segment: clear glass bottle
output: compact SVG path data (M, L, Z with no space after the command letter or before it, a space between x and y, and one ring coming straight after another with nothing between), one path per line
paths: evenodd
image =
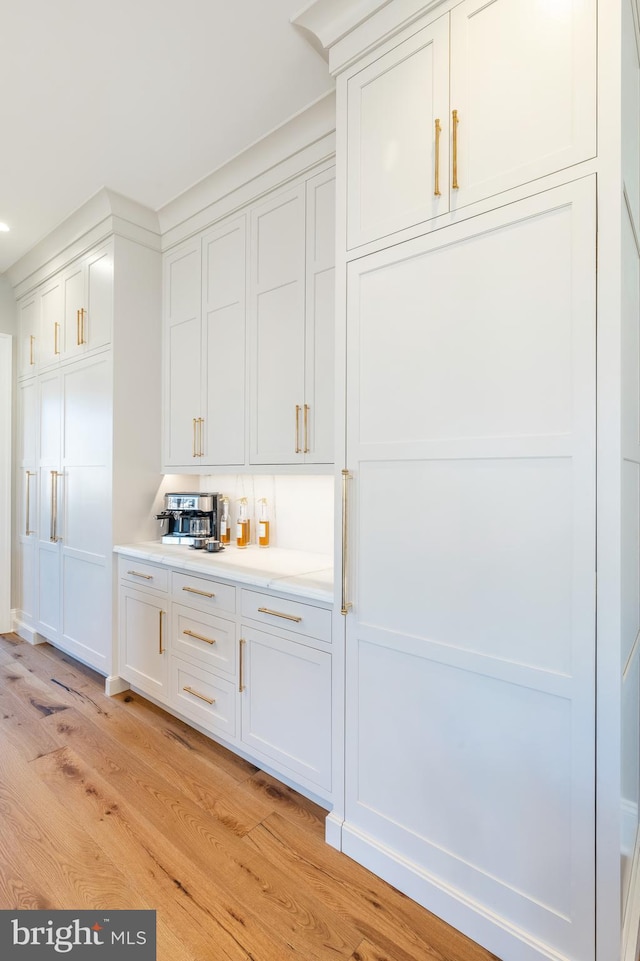
M222 544L229 544L230 540L231 526L229 512L229 498L223 495L220 502L220 508L219 539Z
M239 548L246 548L249 542L250 535L250 531L248 515L247 500L246 496L239 499L239 508L236 526L236 546Z
M266 498L262 498L257 502L259 503L258 522L258 545L261 547L269 547L270 530L269 532L270 523L269 520L268 507Z

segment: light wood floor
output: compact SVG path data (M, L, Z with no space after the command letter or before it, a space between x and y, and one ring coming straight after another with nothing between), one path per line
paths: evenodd
M0 909L148 908L157 910L158 961L481 961L494 957L322 841L325 811L132 692L105 698L103 678L50 646L32 647L13 634L0 637Z

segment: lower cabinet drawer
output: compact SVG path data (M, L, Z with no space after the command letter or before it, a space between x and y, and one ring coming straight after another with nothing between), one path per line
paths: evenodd
M233 738L236 732L236 690L235 685L197 666L192 665L175 656L171 656L170 703L180 713L196 721L213 732Z
M234 621L179 605L174 603L172 607L172 623L173 627L172 646L173 653L200 661L206 669L211 668L235 677L237 668L236 625Z
M330 643L331 639L331 610L316 607L307 603L283 599L249 590L243 589L241 593L242 615L276 628L297 633Z
M140 588L151 588L164 592L168 592L169 572L166 568L152 565L132 558L120 558L119 567L119 575L122 582L127 582Z

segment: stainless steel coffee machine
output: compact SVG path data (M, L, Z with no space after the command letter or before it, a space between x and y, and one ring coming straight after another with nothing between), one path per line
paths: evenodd
M172 544L193 545L196 537L205 537L218 538L219 493L184 492L165 493L164 510L155 517L161 522L161 540L163 544Z

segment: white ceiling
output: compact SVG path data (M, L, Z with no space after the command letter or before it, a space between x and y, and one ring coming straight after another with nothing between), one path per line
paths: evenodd
M290 22L305 0L19 0L0 0L0 220L12 227L10 233L0 233L0 274L104 185L156 210L332 88L327 64Z

